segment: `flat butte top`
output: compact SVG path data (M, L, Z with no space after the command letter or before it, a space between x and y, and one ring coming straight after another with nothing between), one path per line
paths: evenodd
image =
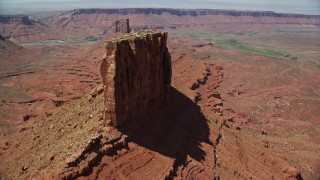
M111 43L110 42L114 43L128 40L139 38L143 38L149 36L147 35L162 33L160 34L164 34L167 32L158 32L155 30L140 30L136 31L126 34L122 36L111 38L113 39L106 40L107 43Z

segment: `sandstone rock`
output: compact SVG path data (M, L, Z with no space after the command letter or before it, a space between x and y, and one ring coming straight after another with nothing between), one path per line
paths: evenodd
M20 129L19 132L20 133L26 130L26 128L24 127Z
M207 98L214 97L218 99L221 99L221 96L219 92L214 92Z
M23 170L21 171L25 171L29 168L27 166L23 166L21 169Z
M194 98L194 102L197 103L200 101L201 101L201 95L198 91Z
M114 33L118 32L125 33L130 33L129 23L129 19L122 19L115 21L113 25L112 29Z
M105 120L111 120L111 124L114 126L122 125L126 122L142 119L144 117L151 111L155 109L167 101L168 89L171 83L171 58L166 45L167 41L167 32L162 33L153 31L139 31L107 42L106 49L106 53L101 64L100 70L103 81L105 101Z
M261 134L263 135L267 135L268 134L266 130L261 130Z
M58 99L52 99L52 101L55 107L59 107L63 105L65 102L64 100Z
M89 101L90 101L98 95L102 93L104 89L104 87L103 86L99 86L95 88L90 92L89 97Z
M193 83L191 87L190 88L191 90L195 90L199 88L199 84L197 83Z
M32 117L28 114L23 116L23 121L27 121Z

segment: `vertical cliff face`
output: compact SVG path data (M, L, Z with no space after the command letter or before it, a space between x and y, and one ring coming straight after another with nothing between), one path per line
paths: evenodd
M101 64L101 69L100 69L105 89L105 119L110 121L113 126L119 126L131 121L136 121L143 118L151 111L158 107L166 101L169 87L171 83L171 58L166 46L167 40L167 33L161 33L153 31L139 31L111 41L107 41L106 48L106 53Z
M113 25L113 32L129 33L130 32L129 23L129 19L122 19L115 21Z

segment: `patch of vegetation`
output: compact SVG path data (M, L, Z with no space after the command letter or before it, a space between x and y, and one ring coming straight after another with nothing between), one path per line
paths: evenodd
M278 30L274 32L287 33L302 33L300 34L305 33L309 33L318 32L318 30Z
M299 160L296 160L285 157L285 159L283 159L291 164L298 165L299 165L300 161L299 163Z
M87 37L86 36L85 40L90 41L98 41L102 38L101 37L91 36Z
M213 37L217 35L219 35L219 33L209 32L189 32L188 35L192 38L194 38L202 40L209 42L212 42L213 41Z
M147 29L145 30L137 30L130 33L128 34L131 35L144 35L149 33L153 33L157 31L151 29Z
M222 39L224 40L219 40L215 43L219 46L231 47L232 48L241 51L256 54L272 57L285 59L290 60L297 60L298 58L294 56L288 55L290 54L284 54L279 52L271 51L273 50L268 50L260 49L248 46L243 43L238 41L239 40L231 39Z
M252 36L258 34L257 32L238 32L234 34L237 35L248 36Z
M15 88L5 87L1 87L0 91L1 99L1 100L4 99L8 101L11 100L15 100L26 101L30 100L30 97L27 96L21 92L21 90Z
M13 131L13 127L5 120L2 120L1 122L0 120L0 136L6 136L11 134L15 131ZM1 112L0 110L0 117L3 119L9 119L11 116L11 114L6 112ZM0 177L1 179L1 175Z
M196 59L205 59L211 57L209 58L216 57L216 54L215 53L211 51L212 52L208 51L203 51L205 52L200 52L191 54L192 57Z

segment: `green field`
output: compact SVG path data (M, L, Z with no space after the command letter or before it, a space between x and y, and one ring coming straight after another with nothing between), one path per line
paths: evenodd
M291 60L295 60L299 59L297 57L286 54L269 50L261 49L256 48L248 46L245 44L237 40L233 39L222 39L224 40L219 40L215 43L219 46L228 47L230 47L237 50L250 53L262 55L272 57L286 59Z
M215 44L217 47L224 48L228 48L251 54L256 54L264 56L284 59L292 61L297 61L306 62L310 61L315 62L319 62L319 54L317 49L318 45L316 40L320 31L317 27L301 27L293 26L289 32L285 27L279 26L276 30L268 31L258 30L246 31L242 30L235 31L232 29L228 30L227 28L222 30L211 30L187 29L171 32L170 31L170 36L176 36L180 38L187 36L192 39Z

